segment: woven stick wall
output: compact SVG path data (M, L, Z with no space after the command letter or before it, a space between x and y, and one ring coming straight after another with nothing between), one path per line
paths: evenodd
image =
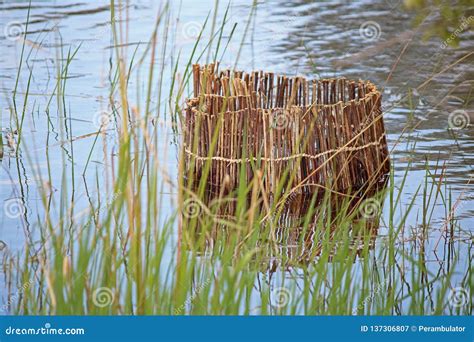
M187 101L184 132L185 168L200 177L205 164L210 162L209 183L215 186L237 186L243 165L247 181L251 181L259 169L262 173L262 181L266 190L273 192L280 181L285 180L284 188L298 187L298 192L313 192L322 187L329 187L338 191L354 190L379 181L389 172L390 166L381 107L381 95L374 85L367 81L352 81L345 79L308 80L302 77L286 77L260 71L251 73L227 70L219 72L216 65L203 66L193 65L194 97Z

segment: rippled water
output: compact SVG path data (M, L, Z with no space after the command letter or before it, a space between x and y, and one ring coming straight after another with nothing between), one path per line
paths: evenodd
M224 57L223 64L233 66L240 51L238 66L245 69L263 69L292 75L301 74L310 77L344 76L357 79L369 79L383 90L385 121L395 174L395 182L400 182L409 164L408 181L404 189L400 216L423 181L427 169L433 172L432 179L446 181L454 199L461 198L455 213L467 235L474 233L473 165L474 161L474 125L455 130L449 129L449 115L456 111L464 111L474 121L472 96L473 84L474 39L472 30L463 32L460 47L442 49L438 38L424 39L425 27L415 28L413 16L396 1L319 2L305 1L263 1L254 10L246 1L234 1L230 7L229 23L223 38L228 38L233 23L237 23L237 29ZM76 191L76 203L87 202L85 183L93 181L94 175L90 172L83 178L81 172L87 164L88 170L101 170L104 166L100 147L95 149L88 165L89 153L95 137L89 135L97 130L96 115L107 107L109 92L109 60L113 54L110 27L109 1L81 2L55 1L35 1L32 6L24 59L29 61L23 67L18 88L17 106L23 110L23 100L31 71L29 96L23 128L26 151L17 158L13 148L6 147L0 174L0 202L8 204L12 198L21 198L26 205L26 212L22 215L0 213L0 238L11 251L22 251L26 236L34 233L36 214L42 207L36 180L39 175L48 175L47 164L51 166L48 184L53 192L63 185L62 179ZM22 38L8 36L11 27L25 28L28 3L23 1L0 1L0 84L2 116L1 120L4 140L17 139L14 132L10 132L12 96L22 49ZM175 41L176 49L156 57L157 66L164 61L164 93L169 92L171 68L181 49L180 65L184 68L193 46L196 33L213 7L214 1L192 2L172 3L170 25L176 28ZM146 49L158 12L164 3L139 0L129 5L129 54ZM161 110L162 133L159 147L164 153L163 161L173 181L177 178L177 154L166 106L155 101L154 105ZM49 108L50 121L45 113L60 65L66 63L67 53L81 46L69 67L64 102L67 119L59 118L54 103ZM439 203L433 217L431 228L432 243L437 241L446 216L444 205ZM407 231L418 227L423 198L419 194L407 223ZM163 209L171 215L176 200L172 189L165 189L171 203ZM361 35L360 26L371 21L375 36ZM472 237L465 239L464 250L471 254ZM218 18L222 18L226 5L220 3ZM241 52L239 47L243 34L247 36ZM136 77L131 77L131 87L137 87ZM73 163L78 173L70 173ZM67 167L64 175L61 167L65 162ZM67 141L71 136L74 141L74 147Z

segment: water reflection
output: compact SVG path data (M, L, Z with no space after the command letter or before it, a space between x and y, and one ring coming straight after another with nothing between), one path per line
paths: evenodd
M262 271L276 272L278 268L283 271L296 267L306 267L322 257L328 262L351 258L355 260L374 248L378 230L380 225L380 215L386 191L378 187L357 195L347 196L334 194L330 195L317 193L312 196L297 194L282 199L248 198L247 207L251 214L245 215L240 202L208 191L205 202L198 204L193 201L194 209L191 216L189 210L184 210L181 217L181 225L187 240L186 249L197 253L205 258L213 258L226 252L230 248L246 243L252 232L241 232L239 226L243 219L258 222L253 226L259 231L255 243L256 252L252 268ZM273 216L268 216L266 208L274 207L279 208L273 211Z

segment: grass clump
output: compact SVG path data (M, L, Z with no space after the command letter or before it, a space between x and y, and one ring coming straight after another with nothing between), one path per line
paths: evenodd
M227 9L221 26L213 18L209 42L201 41L202 31L182 70L181 55L171 68L171 80L163 80L164 64L154 65L161 49L170 48L167 41L170 18L168 5L159 13L154 31L142 56L136 51L127 59L126 25L117 22L116 3L111 1L111 13L114 50L110 66L109 115L113 128L100 126L94 134L90 153L77 173L74 137L65 92L68 85L68 72L78 50L58 51L57 81L45 111L52 130L54 120L49 113L55 108L60 124L62 168L57 193L52 192L52 166L46 151L47 174L36 171L34 175L40 191L42 209L36 219L35 233L28 237L23 255L5 254L2 264L7 290L6 312L17 314L133 315L154 314L177 315L233 315L237 314L290 315L323 315L472 314L472 296L462 305L452 300L454 289L472 289L472 249L465 258L466 249L460 238L464 233L453 217L441 228L444 244L435 244L431 232L433 211L441 205L448 213L454 204L448 187L441 179L442 169L426 170L425 182L414 191L412 202L403 206L401 199L407 183L410 164L402 175L395 175L392 167L387 187L376 193L364 190L354 195L336 194L327 189L305 197L298 196L284 187L293 170L287 169L274 193L268 194L262 185L262 170L255 166L253 179L247 182L242 168L237 188L210 192L208 186L209 164L205 165L199 178L190 170L185 170L181 146L182 100L189 90L190 66L205 56L217 63L218 51L227 45L222 32L226 26ZM166 116L171 118L174 144L169 151L162 148L160 135L165 133L155 122ZM435 273L426 258L426 248L449 249ZM140 78L146 72L145 92L132 101L130 81L134 75ZM33 166L39 158L24 138L18 152ZM26 112L14 109L14 123L21 140ZM165 159L168 153L177 155L177 175L170 174ZM93 169L92 156L101 143L103 166ZM78 196L78 174L82 178L87 200L81 208ZM416 196L422 196L424 205L420 210L414 206ZM164 84L169 84L170 92L165 91ZM422 220L411 220L413 214Z

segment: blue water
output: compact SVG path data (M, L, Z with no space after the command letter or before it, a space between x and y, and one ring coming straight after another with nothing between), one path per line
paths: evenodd
M378 1L358 1L354 2L262 1L253 10L247 1L233 1L229 8L229 16L223 36L226 41L235 22L237 28L222 60L224 66L236 65L244 70L261 69L293 75L300 74L310 77L344 76L356 79L369 79L383 90L386 126L397 185L401 182L409 165L408 180L403 190L399 218L424 180L427 168L434 182L442 179L457 205L453 211L460 226L458 246L465 256L461 263L459 274L465 273L473 241L474 186L472 182L474 158L474 131L472 123L455 130L449 129L449 115L460 111L472 119L473 56L455 64L423 86L419 87L435 73L447 67L473 50L474 40L472 31L461 32L461 44L456 48L440 49L440 38L422 39L424 29L415 29L413 15L405 10L400 2ZM38 219L44 211L40 186L44 187L54 203L58 203L60 190L66 186L73 195L77 208L87 208L90 200L103 190L111 191L109 183L101 190L95 188L95 177L109 175L111 166L104 163L103 152L104 140L113 146L114 131L111 127L88 156L94 142L98 118L109 107L109 60L114 54L111 36L109 2L36 1L32 6L23 63L17 91L17 108L21 114L30 71L32 71L21 144L22 153L17 157L14 147L6 147L0 170L0 203L5 205L0 214L0 253L22 253L27 242L38 246ZM24 36L10 36L12 28L24 33L28 3L24 1L0 1L0 86L1 127L4 141L18 143L18 136L13 131L12 100ZM214 5L214 1L183 1L171 3L169 24L172 28L165 53L156 55L155 66L164 63L162 93L169 94L172 66L178 57L183 70L202 24ZM176 206L177 162L176 140L166 103L154 101L152 110L161 125L157 150L163 154L159 161L171 183L163 188L163 217L171 216ZM145 50L163 1L133 1L129 8L128 42L127 53L130 58L136 49L139 57ZM435 272L439 267L446 241L442 234L446 216L445 206L439 201L430 223L427 245L429 268ZM81 46L68 69L63 108L58 108L55 96L47 108L56 83L56 74L64 65L66 55ZM400 240L408 240L419 232L423 200L418 193ZM143 104L145 76L150 62L148 57L142 61L140 73L133 72L130 83L135 105ZM220 3L216 28L220 26L227 4ZM6 208L19 202L23 209L20 216ZM204 31L203 41L209 41L209 23ZM384 238L383 223L377 241L382 243ZM439 65L432 62L433 55L440 55ZM370 31L361 31L361 26L368 22ZM165 44L163 35L159 35L158 46ZM382 222L387 223L388 213L385 208ZM51 217L61 216L52 209ZM206 52L199 62L206 62ZM239 48L246 31L245 43Z

